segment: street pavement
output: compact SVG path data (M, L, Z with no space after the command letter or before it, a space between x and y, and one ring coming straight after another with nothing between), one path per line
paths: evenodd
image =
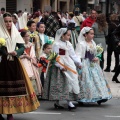
M111 88L111 90L113 97L112 99L105 103L101 104L101 106L100 107L97 103L93 103L85 104L80 106L77 102L74 102L74 103L77 107L77 109L73 111L70 111L68 110L66 105L67 105L65 101L64 101L60 104L62 104L66 107L65 108L64 110L59 110L54 108L54 102L41 100L40 102L41 106L35 111L29 113L21 114L15 114L14 116L15 120L120 120L120 87L120 83L118 83L112 82L112 76L115 74L111 72L105 72L105 76ZM114 57L113 55L112 62L112 64L111 71L114 67ZM106 52L105 54L105 61L106 59ZM105 68L106 66L106 60L105 62ZM118 78L120 81L120 76ZM4 117L5 118L6 118L5 114Z

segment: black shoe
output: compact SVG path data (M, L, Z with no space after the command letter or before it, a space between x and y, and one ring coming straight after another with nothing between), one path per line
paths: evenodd
M113 77L112 81L115 81L116 83L120 83L120 81L118 81L118 79Z
M101 101L97 101L97 104L100 105L101 105Z
M68 104L68 109L71 110L76 109L75 105L74 107L70 107Z
M64 107L56 104L55 102L54 107L57 109L64 109Z
M0 120L5 120L1 114L0 115Z
M110 68L106 68L104 71L106 72L110 72Z
M79 105L82 106L85 104L82 102L78 102Z
M109 100L107 99L103 99L98 101L97 100L98 105L102 105L100 104L103 103Z

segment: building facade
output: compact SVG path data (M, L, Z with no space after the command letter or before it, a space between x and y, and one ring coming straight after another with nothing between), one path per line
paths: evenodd
M52 11L63 11L61 12L69 11L67 12L72 11L74 10L75 0L51 0L50 4L52 8Z
M30 13L33 13L31 12L38 10L36 9L41 9L42 11L47 7L49 6L50 8L50 0L0 0L0 8L4 7L6 10L7 11L12 13L19 10L26 11Z
M55 11L59 11L57 10L64 11L73 11L75 2L74 1L76 0L0 0L0 8L4 7L5 8L7 9L5 10L12 13L19 10L26 11L30 13L31 13L39 9L41 9L43 11L47 11L45 10L50 11L50 10Z

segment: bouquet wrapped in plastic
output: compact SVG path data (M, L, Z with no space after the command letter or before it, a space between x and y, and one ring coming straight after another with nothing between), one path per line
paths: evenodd
M103 54L103 48L101 44L99 44L96 46L97 52L96 57L98 57L101 62L102 52Z

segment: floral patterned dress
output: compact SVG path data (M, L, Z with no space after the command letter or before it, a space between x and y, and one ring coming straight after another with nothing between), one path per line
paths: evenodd
M83 49L79 52L85 53L84 58L82 58L82 72L80 76L81 76L80 79L80 98L79 102L96 102L101 100L105 100L106 101L112 97L110 89L103 72L98 63L92 62L92 59L95 57L96 53L96 46L92 41L92 45L91 46L87 44L86 43L86 46L84 42L85 48L85 50ZM84 44L80 44L82 48L83 48L82 45ZM84 51L86 52L83 52Z

